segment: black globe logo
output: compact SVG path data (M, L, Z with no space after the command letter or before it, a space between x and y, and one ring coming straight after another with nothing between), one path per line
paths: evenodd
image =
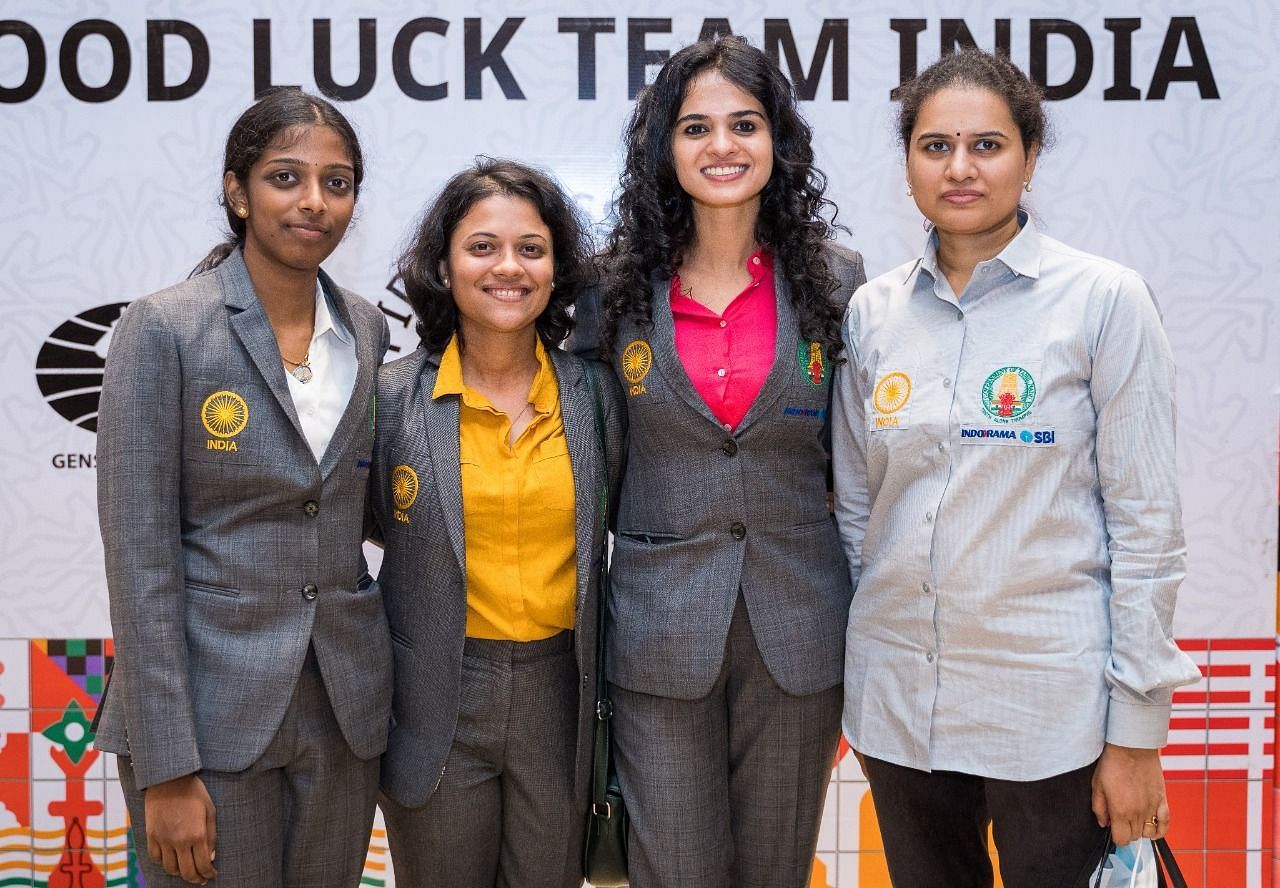
M99 404L107 350L112 329L129 303L119 302L89 309L58 326L41 347L36 359L36 379L41 392L50 406L62 417L78 427L96 433Z

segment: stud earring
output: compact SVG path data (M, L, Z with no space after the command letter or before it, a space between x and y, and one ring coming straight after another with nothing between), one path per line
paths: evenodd
M242 205L236 207L235 212L238 217L242 219L247 218L248 214L248 208Z
M442 284L446 287L450 287L450 280L448 276L442 276Z
M1031 181L1027 179L1024 183L1024 191L1027 193L1032 193L1032 188Z
M908 182L906 186L905 192L906 196L910 197L913 196L913 191L910 183Z

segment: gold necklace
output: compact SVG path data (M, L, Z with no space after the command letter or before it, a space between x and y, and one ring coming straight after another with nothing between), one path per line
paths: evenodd
M300 361L295 361L288 358L281 353L282 361L290 368L288 373L299 382L305 384L311 381L314 376L309 360L309 350Z

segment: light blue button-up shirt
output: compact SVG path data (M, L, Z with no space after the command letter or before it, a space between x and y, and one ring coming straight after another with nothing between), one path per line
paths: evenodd
M1155 749L1166 742L1172 690L1199 678L1199 670L1171 639L1176 591L1185 574L1185 552L1174 458L1174 365L1152 294L1135 271L1070 248L1026 225L996 258L980 263L959 299L937 266L935 235L922 256L863 285L849 304L844 330L848 361L834 379L833 450L837 518L856 587L847 633L844 732L855 750L920 770L949 770L1009 780L1040 780L1089 764L1105 743Z

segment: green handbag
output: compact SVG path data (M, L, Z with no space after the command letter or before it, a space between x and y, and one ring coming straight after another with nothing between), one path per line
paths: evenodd
M586 880L598 888L619 888L628 884L627 859L629 820L617 776L611 762L610 722L613 707L608 697L605 671L605 650L606 609L609 591L608 546L609 473L602 404L593 367L588 362L585 366L594 402L596 427L599 437L601 457L605 465L604 480L601 485L599 510L604 543L599 562L596 655L596 701L593 739L592 792L585 837L583 865Z

